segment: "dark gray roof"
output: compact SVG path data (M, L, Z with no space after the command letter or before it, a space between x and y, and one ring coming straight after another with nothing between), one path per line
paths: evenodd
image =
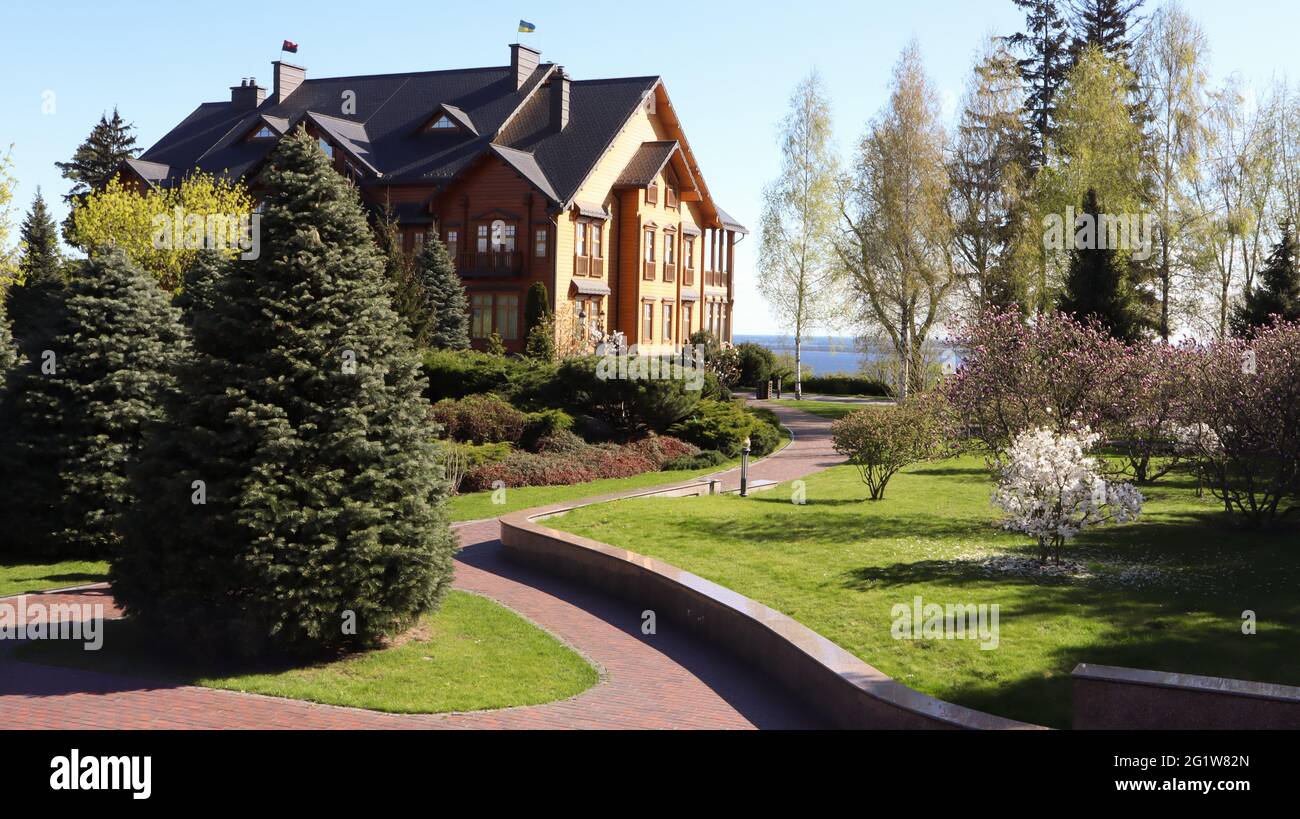
M615 187L642 188L647 187L663 169L670 159L673 153L679 149L679 143L675 140L644 142L630 160L615 183Z
M750 231L719 207L716 208L719 220L723 228L747 235Z
M444 186L473 161L489 152L503 159L556 204L567 205L632 114L658 82L658 76L570 82L569 123L560 131L551 123L551 96L560 92L560 82L550 82L555 64L543 63L518 90L509 66L487 68L331 78L308 78L280 103L269 97L256 110L238 110L229 102L203 103L139 158L150 165L158 182L172 183L196 168L233 178L254 176L276 140L249 140L245 137L268 123L283 134L308 117L377 178L361 180L361 185L424 182ZM425 125L440 111L464 126L460 129L425 129ZM344 115L341 110L346 91L355 102L356 113Z

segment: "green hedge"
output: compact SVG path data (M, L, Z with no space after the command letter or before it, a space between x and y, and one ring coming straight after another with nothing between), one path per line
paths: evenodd
M843 395L879 397L891 397L894 393L888 385L876 379L864 376L844 375L807 376L802 382L803 393L831 395ZM791 381L782 384L784 391L792 391L794 386Z

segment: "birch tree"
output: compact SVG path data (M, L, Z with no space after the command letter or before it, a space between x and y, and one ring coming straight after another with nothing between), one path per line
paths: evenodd
M905 49L894 70L890 100L868 128L859 145L851 173L843 182L840 203L840 234L835 247L854 293L860 298L862 320L869 327L878 328L890 341L901 363L897 395L901 399L924 386L924 372L920 364L923 345L946 309L948 296L954 284L953 225L948 209L950 186L945 160L945 136L934 86L925 73L918 45L914 42Z
M1172 332L1170 310L1174 281L1173 256L1181 249L1189 216L1187 186L1196 172L1202 132L1201 120L1209 48L1204 31L1177 3L1170 3L1157 11L1142 41L1138 57L1139 69L1147 109L1150 113L1148 161L1157 219L1158 266L1157 283L1159 306L1157 332L1167 342Z
M802 399L801 341L809 331L836 313L834 252L832 243L835 218L835 184L839 167L833 150L831 110L820 75L815 69L797 85L790 99L789 110L778 129L782 160L780 175L765 187L757 275L758 289L776 316L793 329L795 348L795 397Z

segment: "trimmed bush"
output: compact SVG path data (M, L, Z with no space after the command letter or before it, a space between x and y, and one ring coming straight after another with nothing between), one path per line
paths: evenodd
M559 365L553 394L562 405L575 414L586 414L606 423L626 435L647 430L664 431L674 423L690 414L700 400L700 391L690 389L689 382L681 379L620 377L616 369L599 356L586 356L567 359ZM629 359L628 372L647 370L640 356Z
M762 456L770 453L779 445L780 433L775 414L768 411L763 416L747 408L739 401L700 401L695 412L688 418L669 429L670 433L704 449L718 450L731 459L740 456L745 437L751 438L751 456Z
M524 448L535 451L540 441L561 432L569 432L574 428L575 420L569 413L558 409L547 409L527 414L525 426L520 442Z
M892 388L883 382L866 376L848 375L825 375L823 376L805 376L802 381L802 389L805 394L813 394L878 397L889 397L893 395ZM793 382L787 381L782 388L793 390Z
M429 385L427 394L430 401L436 401L448 398L456 399L475 394L496 393L513 402L517 399L523 399L523 406L531 403L530 399L545 398L548 388L555 379L555 367L536 362L471 350L455 351L426 350L422 355L423 370Z
M767 382L772 376L777 367L775 355L771 350L759 344L752 342L745 342L736 346L736 350L739 357L740 371L737 383L744 386L758 387Z
M881 500L888 482L897 471L913 463L936 457L942 452L946 440L947 428L941 399L927 395L921 395L894 406L870 407L853 412L831 425L835 450L844 455L859 471L872 500Z
M446 432L450 438L457 441L478 444L507 442L513 444L518 443L523 435L529 417L496 395L473 395L457 400L445 399L432 406L433 418Z

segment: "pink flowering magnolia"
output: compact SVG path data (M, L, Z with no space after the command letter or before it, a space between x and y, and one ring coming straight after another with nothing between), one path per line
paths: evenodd
M1059 433L1043 426L1019 433L1008 448L994 502L1007 513L1006 528L1036 537L1040 560L1046 562L1050 553L1060 563L1063 544L1085 528L1111 521L1122 523L1137 519L1142 507L1143 497L1131 484L1105 481L1099 474L1097 460L1086 453L1101 437L1087 428L1074 432Z

